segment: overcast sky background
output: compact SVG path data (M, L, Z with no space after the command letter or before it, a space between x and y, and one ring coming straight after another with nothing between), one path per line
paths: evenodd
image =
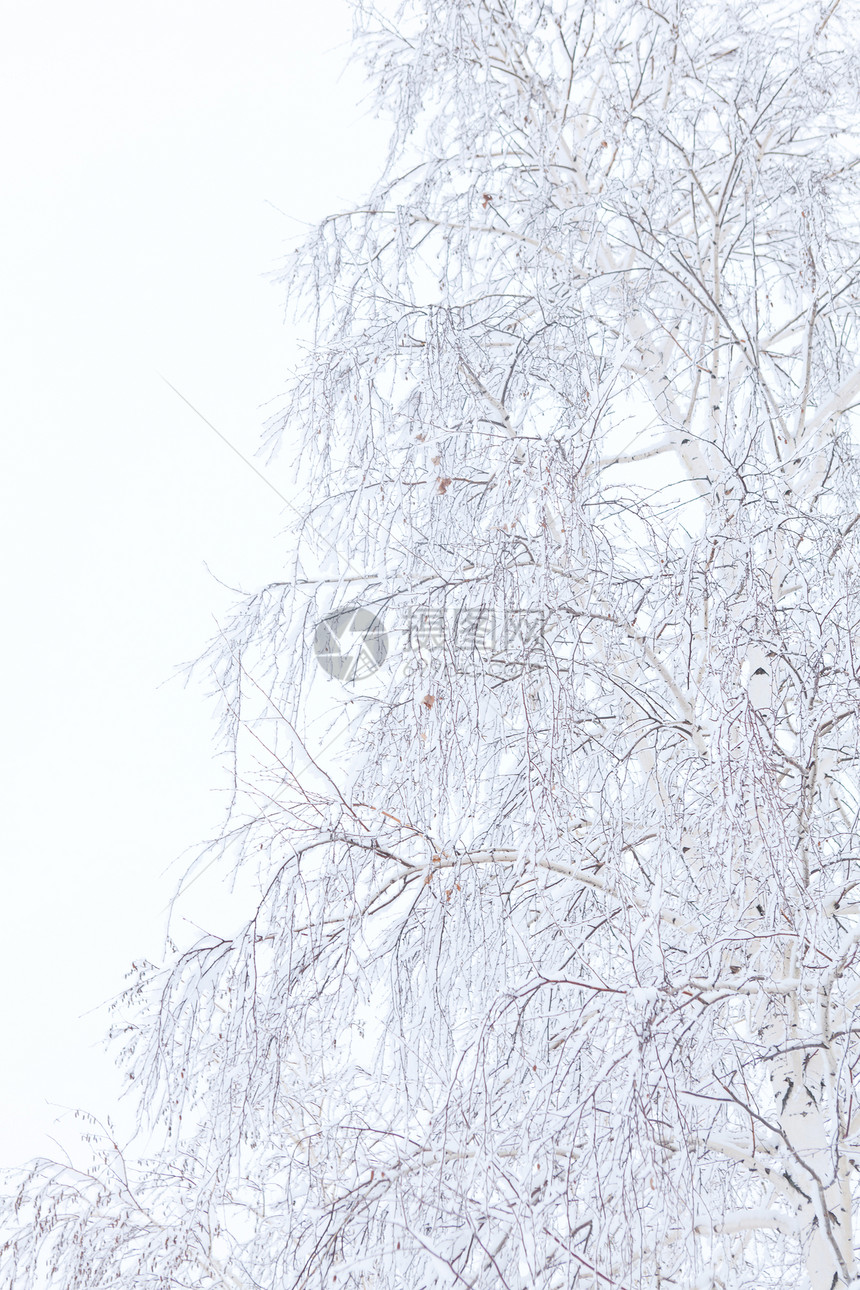
M351 22L344 0L243 0L242 5L199 0L81 0L6 0L0 54L0 150L4 195L0 210L3 606L2 900L0 904L0 1166L73 1144L77 1131L66 1107L110 1112L120 1080L100 1041L109 1019L98 1007L119 990L134 956L159 957L177 857L211 835L221 817L221 775L213 758L212 707L201 689L170 680L179 665L199 655L234 598L215 579L249 590L281 574L283 505L162 383L162 372L248 456L296 355L294 332L284 319L283 291L267 278L306 223L358 201L379 171L387 131L369 113L361 71L347 65ZM278 488L289 488L290 453L264 469Z

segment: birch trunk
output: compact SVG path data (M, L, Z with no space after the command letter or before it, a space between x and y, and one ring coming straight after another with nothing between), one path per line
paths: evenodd
M301 507L284 576L241 605L211 655L237 764L235 813L214 856L237 882L235 933L204 937L134 983L123 1059L156 1129L158 1152L135 1165L108 1140L90 1172L43 1164L20 1186L2 1266L8 1286L32 1286L48 1261L69 1286L120 1283L362 1288L793 1290L857 1286L854 1241L860 1157L858 1006L860 839L856 401L859 395L856 4L807 5L416 0L393 15L358 6L359 25L394 133L389 170L366 204L328 219L298 255L289 289L312 308L317 340L271 433L295 462ZM332 677L339 635L324 625L346 610L368 630L384 615L392 652L361 686ZM315 668L311 642L323 631L327 674Z

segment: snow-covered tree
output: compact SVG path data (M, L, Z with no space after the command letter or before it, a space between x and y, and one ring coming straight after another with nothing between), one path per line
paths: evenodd
M357 7L358 34L394 129L386 174L363 206L328 218L294 260L288 292L312 311L314 343L271 434L295 472L296 522L285 575L241 606L210 655L235 753L236 798L214 861L235 881L235 935L204 937L160 969L144 964L125 1003L123 1062L140 1102L146 1155L97 1139L89 1171L39 1161L6 1207L3 1285L528 1290L857 1286L853 1227L860 1197L860 805L858 479L852 408L860 393L857 5L686 0L410 0L397 12ZM365 640L353 675L331 678L348 633Z

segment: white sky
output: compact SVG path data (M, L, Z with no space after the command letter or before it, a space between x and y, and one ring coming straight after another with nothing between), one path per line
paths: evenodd
M57 1150L49 1134L71 1145L77 1132L65 1107L109 1112L120 1079L100 1042L109 1017L91 1011L119 990L132 957L160 955L167 903L177 876L170 862L211 834L221 816L220 773L212 757L212 707L200 690L169 681L178 665L200 654L232 599L211 576L250 590L282 572L281 503L159 380L162 372L248 456L254 452L269 401L277 400L296 349L283 318L282 290L265 279L300 226L361 199L380 167L386 130L366 114L359 71L343 75L351 24L343 0L243 0L242 4L195 0L6 0L0 54L0 151L4 196L0 211L2 489L4 734L0 932L0 1166ZM269 472L277 487L289 488L290 459L286 451Z

